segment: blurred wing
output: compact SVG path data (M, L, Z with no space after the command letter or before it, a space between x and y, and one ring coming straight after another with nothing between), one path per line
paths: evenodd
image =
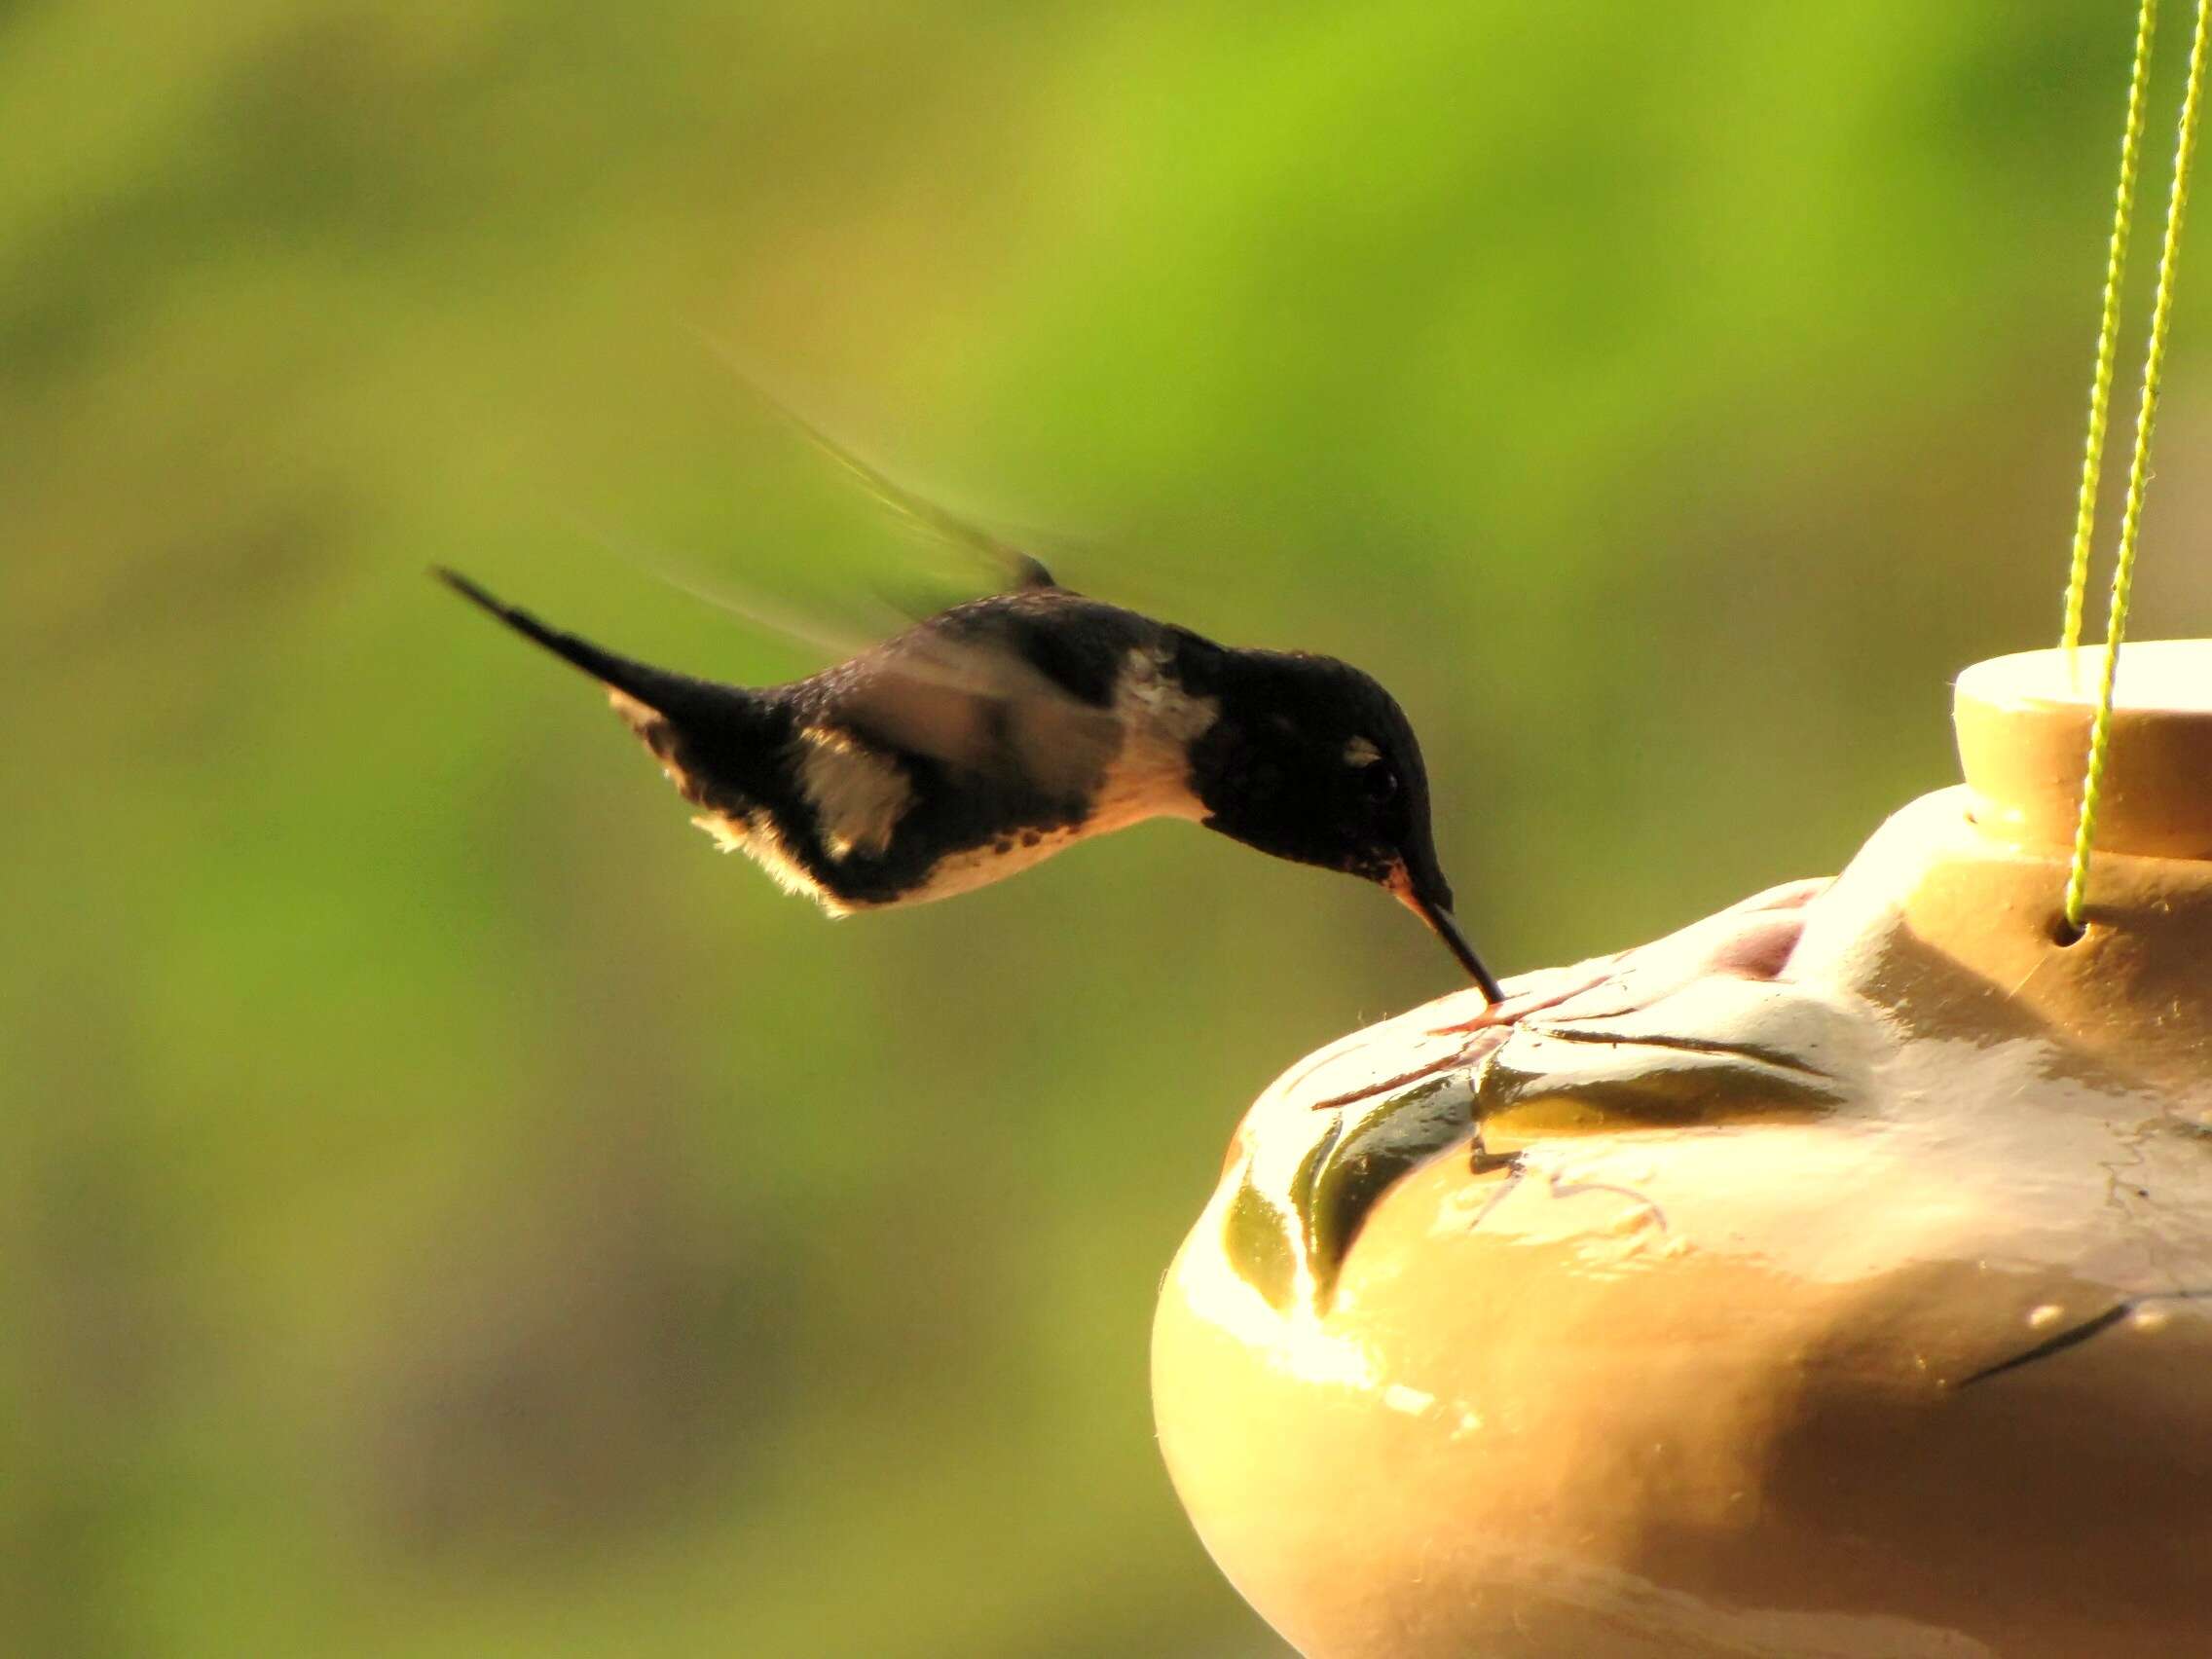
M937 541L962 550L992 568L999 577L993 591L1014 592L1059 586L1042 561L994 531L958 514L902 485L845 446L765 387L721 342L702 333L701 338L747 391L857 483L900 523Z
M975 775L1026 775L1051 794L1066 794L1104 765L1119 738L1119 724L1097 707L1084 702L1022 656L1013 644L982 629L958 637L903 626L913 620L886 610L873 626L824 619L719 577L706 577L666 552L615 536L570 515L571 527L627 563L763 633L846 660L820 675L827 687L826 714L888 743Z
M1121 745L1122 723L1112 712L1077 698L1009 645L986 637L950 638L930 631L910 631L854 666L855 673L833 692L833 718L877 741L934 759L981 782L1015 793L1074 801L1086 796L1104 774Z
M962 517L902 486L787 406L756 387L756 392L805 438L849 476L899 522L933 538L975 554L1001 572L1001 591L1023 591L1059 586L1042 561L975 522Z
M1011 789L1024 779L1051 797L1073 797L1102 773L1119 743L1120 723L1107 711L1080 699L1024 656L1013 641L979 625L958 635L897 624L912 620L888 613L874 629L821 618L746 590L722 577L705 578L661 556L598 534L593 537L637 567L757 630L847 660L817 677L825 683L824 714L880 741L980 778L1003 777Z

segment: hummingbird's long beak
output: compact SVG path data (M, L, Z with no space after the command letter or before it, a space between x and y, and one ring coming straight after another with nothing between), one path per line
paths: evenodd
M1398 900L1421 919L1445 943L1493 1007L1504 1001L1504 995L1496 980L1477 956L1450 909L1448 901L1431 897L1420 891L1406 865L1401 863L1394 866L1384 884Z

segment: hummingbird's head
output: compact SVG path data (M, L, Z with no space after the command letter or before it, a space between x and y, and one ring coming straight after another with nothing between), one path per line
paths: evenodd
M1419 743L1402 710L1384 688L1361 671L1335 659L1299 653L1237 651L1220 665L1219 717L1191 746L1191 784L1205 811L1203 825L1274 856L1349 873L1383 886L1436 932L1493 1003L1501 998L1494 981L1468 945L1452 913L1453 897L1434 849L1426 775Z

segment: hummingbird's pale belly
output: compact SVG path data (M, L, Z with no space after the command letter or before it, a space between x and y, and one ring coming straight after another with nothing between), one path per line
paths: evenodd
M919 882L892 900L869 901L847 898L827 887L793 854L765 815L700 814L691 821L714 837L722 851L745 853L789 892L812 899L832 916L951 898L1025 870L1099 830L1095 825L1016 830L983 844L951 853L936 862Z

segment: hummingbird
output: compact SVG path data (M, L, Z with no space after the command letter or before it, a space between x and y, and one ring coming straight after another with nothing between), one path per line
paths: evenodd
M1003 591L951 607L807 679L759 688L729 684L645 665L545 623L448 568L431 573L512 630L596 680L722 850L745 852L782 885L836 916L953 897L1017 873L1082 840L1158 817L1185 818L1274 857L1346 873L1382 886L1432 929L1493 1006L1503 995L1460 930L1433 841L1428 785L1419 741L1398 703L1368 674L1326 655L1224 646L1195 632L1067 589L1036 559L919 499L808 429L901 513L992 555L1009 572Z

